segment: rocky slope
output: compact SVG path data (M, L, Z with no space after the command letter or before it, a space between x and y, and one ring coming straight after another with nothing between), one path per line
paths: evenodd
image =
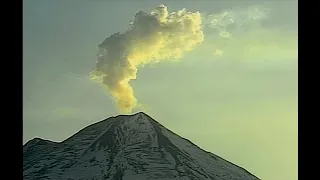
M258 178L248 172L244 169L229 162L209 152L204 151L188 140L181 137L172 132L160 124L144 113L138 113L133 115L123 115L112 117L89 126L83 129L63 142L58 143L36 138L30 141L23 146L23 179L28 180L44 179L59 180L96 180L100 179L113 180L257 180Z

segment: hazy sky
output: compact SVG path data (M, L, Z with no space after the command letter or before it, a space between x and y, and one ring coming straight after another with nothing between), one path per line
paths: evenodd
M250 21L246 27L232 30L232 39L221 38L212 28L205 29L205 41L197 48L183 57L179 62L166 62L140 68L136 80L131 82L137 98L144 106L144 111L165 126L180 135L187 138L204 149L222 157L246 169L262 179L275 180L297 180L297 96L298 73L297 68L297 1L282 0L269 3L268 18L264 21ZM207 14L218 14L227 10L233 10L236 15L248 14L248 6L262 7L262 1L196 1L141 1L125 1L121 3L99 0L93 1L29 0L24 2L23 43L24 49L23 72L23 92L24 98L23 143L35 137L57 141L63 140L90 124L118 114L108 93L96 83L89 80L88 74L95 65L97 46L107 37L116 32L124 32L134 14L139 10L147 11L163 3L168 6L169 11L185 8ZM218 48L223 51L222 56L213 55Z

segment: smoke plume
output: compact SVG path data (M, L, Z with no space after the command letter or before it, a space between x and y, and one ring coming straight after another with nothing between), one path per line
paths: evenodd
M201 26L201 16L199 12L189 12L184 9L176 12L168 13L167 6L161 5L149 13L141 11L136 13L128 29L123 33L115 33L104 40L99 46L99 51L97 57L97 61L95 69L91 73L91 79L97 79L110 92L118 110L123 113L130 113L137 105L137 100L134 95L133 89L130 84L130 80L136 79L138 68L146 64L157 63L161 61L172 60L182 58L184 52L190 51L203 42L204 38L203 32Z

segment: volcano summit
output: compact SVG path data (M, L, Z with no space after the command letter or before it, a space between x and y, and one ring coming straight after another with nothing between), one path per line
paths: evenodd
M47 179L55 180L59 179L66 180L99 180L103 179L108 180L257 180L259 179L244 169L200 148L188 140L183 138L172 132L144 113L141 112L133 115L121 115L107 119L91 125L83 129L69 138L59 143L37 138L31 140L23 146L23 180L30 180Z

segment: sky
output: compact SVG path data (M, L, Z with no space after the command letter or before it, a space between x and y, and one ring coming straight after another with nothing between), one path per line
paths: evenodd
M284 0L280 1L196 1L142 1L124 1L120 2L103 0L79 1L72 0L68 1L29 0L24 2L23 13L23 144L35 137L57 141L62 141L88 125L119 114L110 94L96 82L90 80L89 73L96 66L98 45L106 38L116 32L124 32L136 12L140 10L147 12L161 4L167 5L169 11L175 11L185 8L190 11L198 11L202 14L220 15L227 11L234 11L233 17L237 25L246 24L237 28L230 28L231 38L224 38L209 24L213 20L208 18L204 22L204 41L177 61L167 61L139 67L136 80L129 81L141 106L132 112L143 111L174 132L190 140L202 148L226 159L242 167L262 179L275 180L297 180L298 108L298 88L297 1ZM266 19L242 19L252 14L254 8L261 10L268 9Z

